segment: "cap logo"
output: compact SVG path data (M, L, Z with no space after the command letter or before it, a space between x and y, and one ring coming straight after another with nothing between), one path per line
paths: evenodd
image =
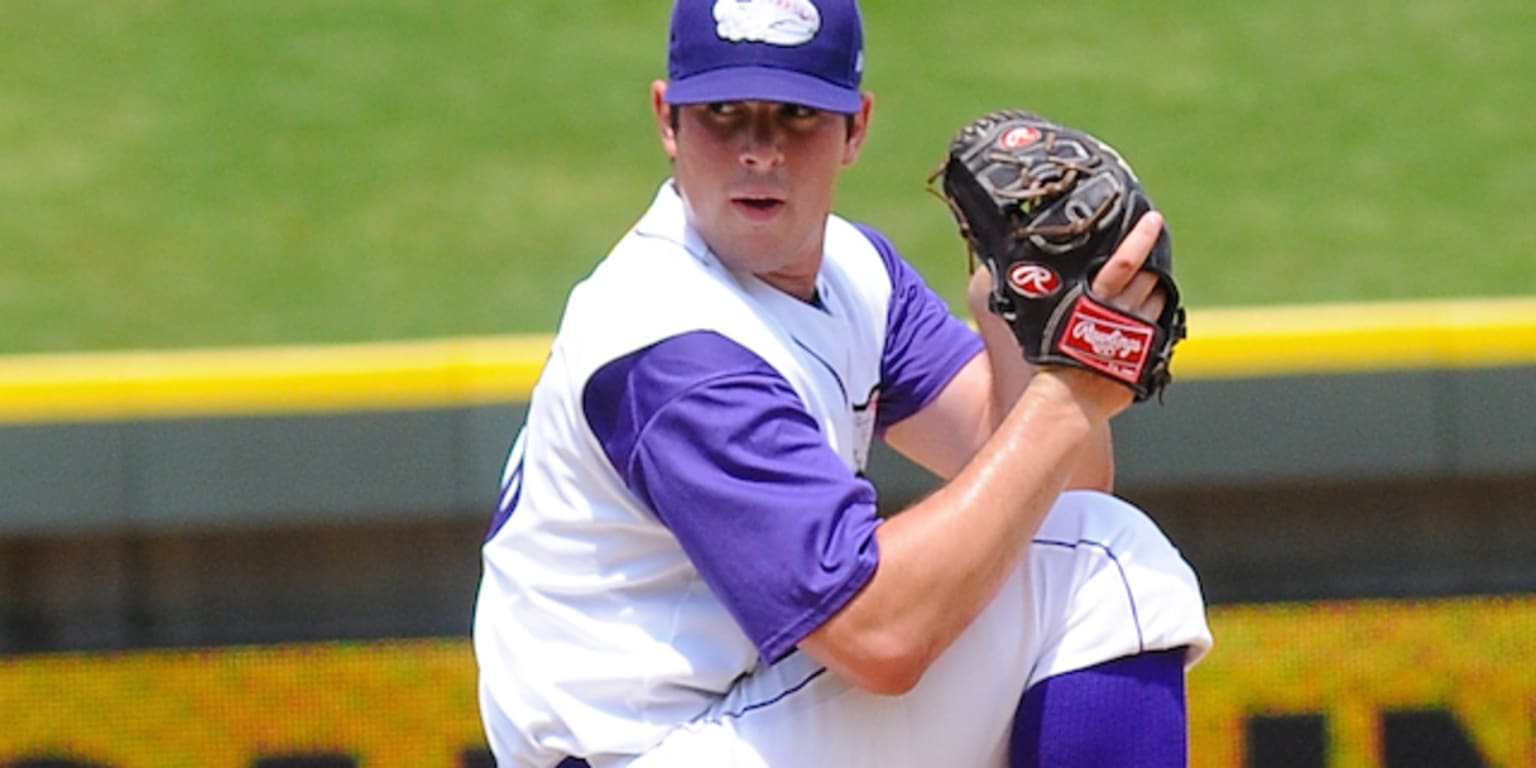
M821 20L819 10L808 0L716 0L713 7L713 16L716 22L716 33L722 39L735 43L746 42L764 43L781 46L797 46L811 41L820 29Z

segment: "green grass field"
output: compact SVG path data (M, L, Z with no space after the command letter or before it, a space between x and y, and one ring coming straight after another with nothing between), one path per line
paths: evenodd
M667 1L399 0L151 1L11 0L0 12L0 353L344 341L552 330L564 295L641 211L666 171L647 109L647 83L663 74ZM1156 4L990 0L944 6L913 0L866 0L868 87L877 97L874 132L862 161L844 176L839 210L883 227L947 297L958 299L964 258L947 213L922 183L954 129L981 112L1003 106L1025 106L1093 131L1124 150L1171 221L1179 272L1192 306L1536 294L1536 4L1526 0L1302 0L1221 5L1187 0Z

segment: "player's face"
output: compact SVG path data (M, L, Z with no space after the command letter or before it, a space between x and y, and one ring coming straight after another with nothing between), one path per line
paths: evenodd
M675 132L664 96L665 82L653 85L653 100L667 153L674 159L674 174L692 223L723 263L733 269L749 272L788 292L806 299L812 295L819 266L826 218L832 207L836 178L841 169L855 161L866 131L871 101L866 97L861 111L852 117L793 104L756 100L681 106Z

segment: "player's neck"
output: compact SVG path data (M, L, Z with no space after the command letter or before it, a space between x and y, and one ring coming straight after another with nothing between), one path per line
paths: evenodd
M821 301L817 285L817 273L813 272L808 275L790 275L782 273L763 273L754 275L759 279L770 286L788 295L813 306L820 307Z

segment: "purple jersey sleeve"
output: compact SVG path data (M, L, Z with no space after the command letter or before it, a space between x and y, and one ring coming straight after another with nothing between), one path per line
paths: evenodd
M584 412L605 454L627 486L671 530L710 587L767 660L775 662L847 603L872 576L879 558L874 533L878 523L874 489L844 465L783 377L748 349L714 332L695 332L673 337L607 364L591 377L582 398Z
M887 334L882 360L882 380L876 427L880 432L925 407L983 347L977 333L951 313L945 303L923 280L916 270L901 257L892 243L879 232L865 225L857 225L880 253L890 276L893 287L887 319Z

